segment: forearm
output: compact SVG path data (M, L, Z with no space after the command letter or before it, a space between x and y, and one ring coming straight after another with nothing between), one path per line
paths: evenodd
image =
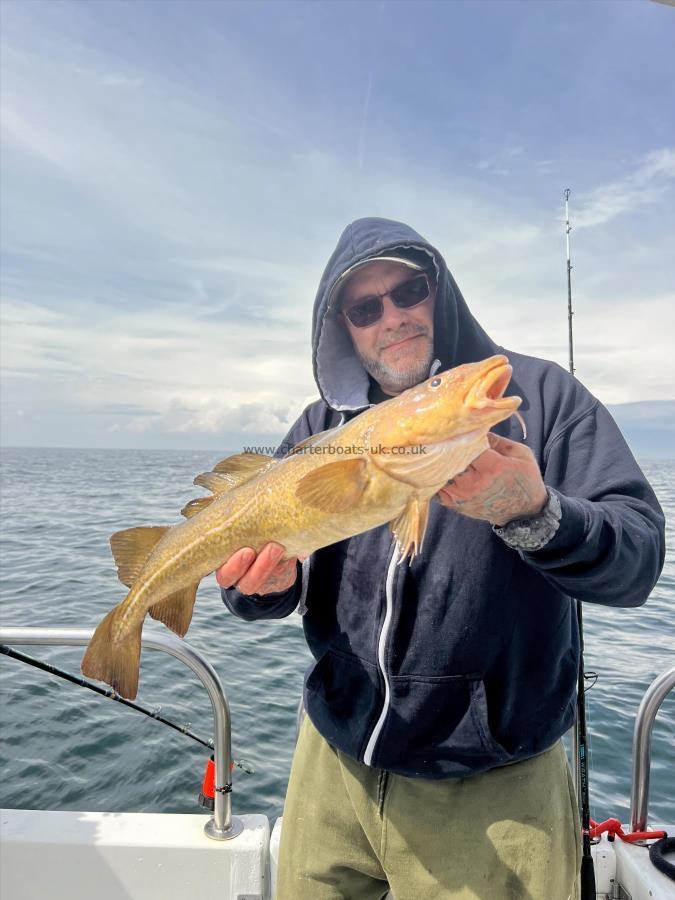
M581 600L620 607L639 606L646 601L660 574L664 557L664 519L661 512L648 503L634 498L597 501L568 497L557 491L562 510L561 524L552 539L540 550L520 553L523 560L536 569L549 581L569 595Z

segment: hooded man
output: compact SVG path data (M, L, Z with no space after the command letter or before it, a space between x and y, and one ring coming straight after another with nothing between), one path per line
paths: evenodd
M406 224L373 218L355 221L343 233L322 277L314 306L312 342L314 373L321 398L306 408L278 450L281 456L306 437L330 428L440 371L500 353L507 355L514 372L507 392L524 398L520 409L528 430L525 443L513 418L499 423L490 437L490 447L440 492L431 507L422 555L398 564L390 528L382 526L320 550L304 561L281 561L281 546L239 550L216 572L226 606L244 620L283 617L299 606L308 643L316 662L304 681L306 717L299 733L284 811L277 894L280 900L383 898L391 888L397 900L420 898L515 898L569 900L577 895L581 837L576 803L561 737L574 724L580 640L571 597L621 608L644 604L659 575L664 559L664 517L654 494L607 410L574 378L556 364L497 347L472 316L440 253Z

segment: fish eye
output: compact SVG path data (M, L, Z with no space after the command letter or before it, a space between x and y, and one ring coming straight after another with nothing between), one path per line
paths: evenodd
M430 387L433 388L440 386L441 382L441 378L437 377L430 382Z

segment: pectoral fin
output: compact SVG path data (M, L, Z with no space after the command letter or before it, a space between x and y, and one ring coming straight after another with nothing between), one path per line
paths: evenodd
M392 522L390 527L396 539L399 550L399 562L409 555L412 558L421 552L423 541L427 526L429 509L429 500L419 500L416 496L412 496L404 509L397 519Z
M132 586L142 568L157 544L168 530L170 526L151 526L126 529L113 534L110 539L111 548L117 567L119 580L128 587Z
M358 503L368 483L367 464L363 459L351 459L323 465L304 476L298 483L295 494L301 502L325 512L346 512Z
M185 635L190 625L199 582L198 583L174 593L150 607L149 612L151 617L162 622L170 629L181 637Z

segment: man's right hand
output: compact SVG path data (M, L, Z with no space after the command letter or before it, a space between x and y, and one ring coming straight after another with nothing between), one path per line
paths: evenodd
M216 570L216 578L219 585L224 588L236 586L239 591L247 595L256 594L261 595L288 590L295 582L297 577L297 558L282 559L285 552L284 546L271 541L263 547L258 554L251 548L243 548L237 551Z

